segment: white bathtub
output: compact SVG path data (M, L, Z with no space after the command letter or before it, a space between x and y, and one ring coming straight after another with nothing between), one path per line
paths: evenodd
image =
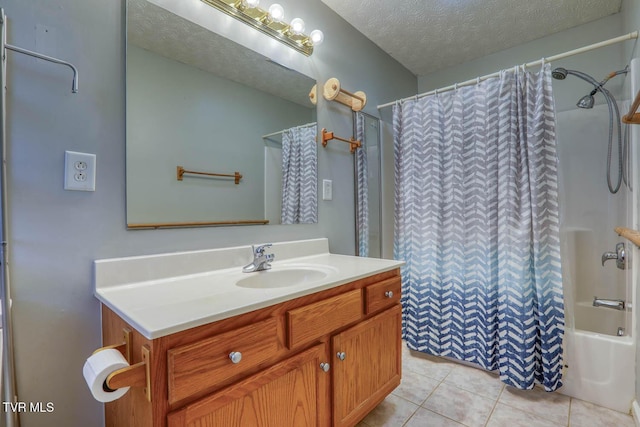
M567 366L563 379L564 386L558 391L563 394L581 399L621 412L628 413L631 407L635 392L635 359L633 338L629 336L623 336L619 337L580 330L569 330L565 331L564 346L564 362Z

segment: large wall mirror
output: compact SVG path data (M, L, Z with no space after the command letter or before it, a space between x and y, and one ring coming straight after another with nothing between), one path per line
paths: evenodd
M130 228L239 224L285 224L317 222L317 177L316 110L308 95L316 83L314 79L280 65L263 56L145 0L127 0L126 116L127 120L127 223Z

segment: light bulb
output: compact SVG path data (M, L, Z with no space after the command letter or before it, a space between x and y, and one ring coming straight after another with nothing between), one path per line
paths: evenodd
M258 6L259 2L259 0L243 0L243 4L248 8L255 8Z
M268 10L269 15L271 19L277 21L281 21L284 17L284 11L283 7L279 4L275 3L270 6Z
M290 28L291 26L291 31L295 34L299 34L303 33L305 28L305 24L303 20L299 18L295 18L291 21Z
M322 43L324 39L324 35L322 31L316 29L311 32L309 38L313 46L317 46L321 44Z

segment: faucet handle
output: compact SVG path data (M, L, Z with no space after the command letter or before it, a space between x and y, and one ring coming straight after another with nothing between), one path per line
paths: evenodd
M254 254L258 256L262 256L267 248L271 247L272 245L270 242L269 244L257 245L252 245L252 247Z
M604 253L603 253L601 258L602 264L602 266L604 266L606 261L610 260L611 259L617 259L618 257L617 253L613 252L606 252Z
M616 259L616 266L620 269L626 269L626 259L625 243L617 243L615 252L607 252L603 253L601 260L604 267L606 261L612 259Z

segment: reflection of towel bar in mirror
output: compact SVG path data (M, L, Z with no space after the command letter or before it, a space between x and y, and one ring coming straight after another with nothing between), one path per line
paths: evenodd
M354 111L359 111L363 109L366 103L366 93L359 91L352 93L341 88L339 80L336 78L331 78L325 83L323 93L324 98L330 101L333 100L348 106Z
M238 172L234 172L234 174L225 174L211 173L195 171L186 170L181 166L177 166L177 180L182 181L184 174L192 174L208 176L219 177L227 177L234 178L235 184L239 184L240 180L242 179L242 175Z
M353 138L349 139L346 139L335 136L333 132L329 132L324 127L321 132L322 134L322 143L323 147L326 147L329 140L335 139L350 144L350 153L354 153L356 149L361 147L361 142Z

